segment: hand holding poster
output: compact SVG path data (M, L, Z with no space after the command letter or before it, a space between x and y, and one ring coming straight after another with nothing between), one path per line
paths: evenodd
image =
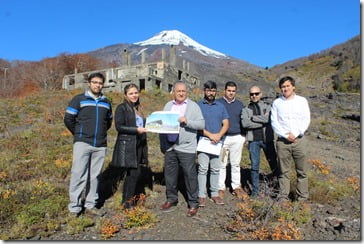
M145 128L148 129L148 132L162 133L165 134L178 134L179 132L179 112L173 111L155 111L157 112L153 112L150 116L148 116L146 120L146 124Z

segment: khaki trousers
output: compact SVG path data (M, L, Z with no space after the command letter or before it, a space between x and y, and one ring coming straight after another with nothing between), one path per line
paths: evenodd
M277 146L278 164L281 171L281 175L277 178L279 179L280 197L288 198L288 194L290 193L290 173L292 158L295 165L295 169L297 176L297 186L296 188L297 200L304 200L308 199L309 195L308 188L308 179L307 175L308 165L306 157L306 141L304 137L297 140L299 141L294 143L290 143L284 140L277 139L276 148Z

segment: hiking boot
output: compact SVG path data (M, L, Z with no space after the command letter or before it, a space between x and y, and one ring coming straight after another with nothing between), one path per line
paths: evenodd
M206 198L201 197L200 196L198 200L199 204L199 207L205 207L206 205Z
M211 197L212 200L215 204L220 205L224 205L224 203L222 199L218 196L214 197Z
M224 190L218 190L218 191L219 196L222 200L224 196Z

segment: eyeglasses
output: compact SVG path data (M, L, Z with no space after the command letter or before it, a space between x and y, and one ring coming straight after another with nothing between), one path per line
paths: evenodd
M103 85L104 83L103 82L93 81L91 79L91 83L94 84Z
M250 93L250 96L257 96L261 93L260 92L256 92L254 93Z

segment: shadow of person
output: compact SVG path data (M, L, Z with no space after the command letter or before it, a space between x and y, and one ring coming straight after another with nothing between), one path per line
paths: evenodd
M99 184L98 188L99 200L97 206L99 208L103 206L104 202L112 196L114 195L114 194L117 190L120 182L124 177L125 173L125 169L118 167L116 167L109 165L101 174L99 177Z
M104 204L106 200L113 196L119 187L120 183L124 180L127 170L124 168L117 167L109 165L102 173L99 177L99 183L98 190L99 198L97 208L101 208ZM138 178L138 181L135 192L136 195L145 194L145 187L147 187L151 190L153 190L153 174L150 167L146 165L140 165L140 174Z

